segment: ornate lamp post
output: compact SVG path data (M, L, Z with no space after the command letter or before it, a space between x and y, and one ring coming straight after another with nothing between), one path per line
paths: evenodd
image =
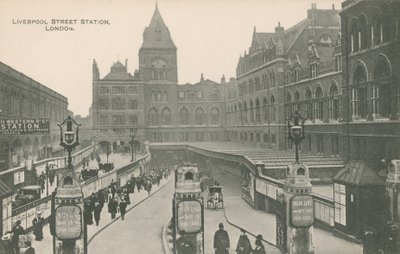
M299 112L296 111L290 118L288 121L288 137L291 142L295 144L295 163L299 163L299 160L298 147L301 142L305 137L304 132L305 127L304 126L305 119L301 116Z
M68 156L67 171L72 170L73 170L72 159L71 153L75 148L75 147L79 145L79 128L82 124L78 124L75 120L70 117L72 116L68 116L62 123L57 125L60 127L60 145L68 152ZM63 134L63 127L66 126L66 132L65 130Z
M134 161L134 152L135 154L134 148L134 144L135 132L131 132L131 161Z

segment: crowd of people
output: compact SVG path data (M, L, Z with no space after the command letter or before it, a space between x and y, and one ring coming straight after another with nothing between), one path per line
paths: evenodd
M241 228L241 234L238 240L236 247L236 253L241 254L265 254L265 248L262 242L263 238L262 235L257 235L256 238L254 248L252 246L248 238L245 230ZM215 254L229 254L230 243L229 236L227 232L224 228L223 222L219 224L219 229L215 232L214 237L214 246Z
M144 190L150 195L153 185L157 184L158 187L162 178L167 178L169 174L169 170L164 167L157 167L152 169L150 173L146 174L142 174L136 177L132 176L130 180L128 180L125 186L119 186L113 179L108 188L104 189L92 194L90 197L85 200L85 222L88 226L93 224L93 217L97 227L98 226L101 218L101 212L106 202L107 204L108 213L110 213L111 219L116 219L118 212L120 215L122 220L124 220L126 212L127 206L131 204L130 194L135 193L135 188L137 192Z

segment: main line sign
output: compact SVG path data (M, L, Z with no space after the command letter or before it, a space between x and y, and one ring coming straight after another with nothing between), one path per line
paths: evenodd
M290 203L290 215L291 223L293 227L310 227L314 222L314 204L313 197L309 195L296 195L291 198Z
M202 228L202 207L201 203L197 200L183 200L185 201L180 201L177 205L177 223L178 229L180 232L191 233L195 233L199 232Z
M82 224L82 220L81 216L82 216L81 208L75 205L71 205L69 206L61 206L56 208L55 213L55 228L56 236L60 239L65 240L72 239L76 239L80 237L82 232L83 225Z
M33 119L0 119L0 135L21 135L42 134L49 134L50 128L50 122L48 118L35 118Z

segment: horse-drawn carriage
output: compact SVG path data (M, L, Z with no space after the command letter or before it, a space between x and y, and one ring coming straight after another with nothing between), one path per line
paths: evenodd
M215 210L224 208L223 197L223 189L222 187L217 185L212 185L214 186L209 186L208 189L207 208L210 209L212 208L215 209Z

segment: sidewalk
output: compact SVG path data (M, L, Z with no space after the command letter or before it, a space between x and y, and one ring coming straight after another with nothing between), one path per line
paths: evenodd
M251 207L240 197L226 197L224 200L225 210L225 214L227 221L236 226L242 228L255 235L262 234L265 240L274 244L276 243L276 220L275 215L255 210ZM313 240L315 251L315 253L332 254L340 253L343 254L355 254L363 252L361 245L350 242L334 236L332 233L317 228L313 228ZM274 252L269 252L267 248L267 253L276 253Z
M93 225L88 225L87 230L88 238L88 245L92 239L103 230L114 222L120 219L119 213L114 220L111 220L111 216L108 212L107 203L105 203L101 213L100 221L98 226L95 225L95 222L93 218ZM172 178L171 176L167 179L161 179L160 186L154 185L150 195L144 190L138 193L136 188L134 193L130 194L131 204L127 208L127 213L143 201L154 194L159 190L165 186ZM45 254L53 254L53 248L52 237L50 233L49 224L46 224L43 229L44 237L43 241L37 241L33 240L32 245L35 249L36 253ZM135 171L135 176L139 175L139 171ZM34 240L34 236L32 232L29 233Z

